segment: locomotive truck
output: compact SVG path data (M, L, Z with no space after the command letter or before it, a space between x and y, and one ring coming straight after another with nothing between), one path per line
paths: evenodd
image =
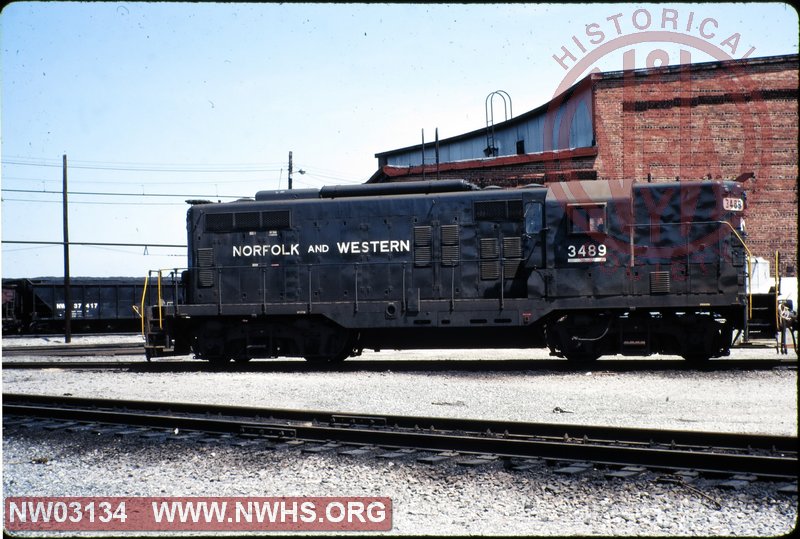
M625 180L573 181L513 189L481 188L461 180L438 181L351 185L284 191L259 191L254 198L224 203L194 202L187 212L188 268L179 271L182 303L160 301L146 309L146 354L151 357L192 353L214 363L276 357L301 357L314 362L338 362L369 349L548 347L554 356L586 362L608 354L675 354L693 362L728 355L733 333L747 324L746 268L748 257L742 218L747 199L740 183L719 180L648 183Z

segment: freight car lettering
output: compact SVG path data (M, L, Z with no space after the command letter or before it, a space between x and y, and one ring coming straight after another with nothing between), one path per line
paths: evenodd
M233 257L272 256L299 256L299 244L294 244L288 245L280 244L268 245L253 245L233 246Z
M325 253L329 252L329 246L326 244L321 244L317 245L310 245L307 252L310 253Z
M73 304L73 310L82 310L83 308L90 309L98 309L98 303L87 303L83 304L83 303L78 302ZM55 307L60 310L65 310L65 303L58 302Z
M410 252L410 240L373 240L371 241L363 241L337 242L337 246L340 254L358 254L381 253Z

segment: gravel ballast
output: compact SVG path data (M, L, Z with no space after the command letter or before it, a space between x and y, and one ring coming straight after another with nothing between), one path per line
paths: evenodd
M513 372L416 372L412 371L298 372L204 372L170 373L59 369L3 371L4 392L63 395L86 397L189 402L374 414L413 415L599 425L797 435L797 373L795 369L744 371L659 371L611 372L598 369L580 372L560 372L529 370ZM493 351L492 358L514 357L515 351ZM484 351L464 351L464 359L479 359ZM431 352L397 354L409 358L427 358ZM394 352L366 353L362 357L379 356L384 359ZM458 357L454 351L447 351L443 357Z
M779 493L780 483L755 482L736 490L722 490L714 478L702 478L689 485L658 482L659 473L649 471L631 480L607 479L601 469L566 477L545 466L521 472L506 469L501 461L471 469L450 462L433 465L418 464L412 456L399 460L303 453L299 448L268 450L260 444L237 446L223 439L208 444L173 436L155 440L133 434L125 436L10 426L3 434L3 496L41 495L144 496L391 496L394 505L393 534L610 535L724 535L771 536L791 533L797 522L797 495ZM234 372L149 373L120 370L4 370L3 392L313 409L370 414L419 415L793 435L797 435L797 373L793 368L762 370L608 372L599 363L594 370L564 372L529 370L510 372L484 371ZM545 359L542 351L480 351L365 352L361 359Z
M4 439L4 495L261 496L390 496L393 504L393 534L596 535L726 535L771 536L789 533L795 527L797 496L779 494L774 483L755 483L734 492L711 487L702 479L692 485L655 482L656 475L649 472L634 480L605 479L599 470L572 477L561 477L550 470L508 471L499 462L477 468L464 468L451 463L424 466L412 460L390 461L367 457L347 457L334 454L306 454L297 449L262 450L257 444L241 448L223 442L201 444L189 441L148 442L135 435L59 433L36 428Z

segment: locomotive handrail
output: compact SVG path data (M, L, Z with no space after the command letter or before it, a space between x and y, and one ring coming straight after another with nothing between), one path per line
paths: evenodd
M742 245L747 253L748 283L748 303L747 318L749 321L752 317L752 287L752 272L751 265L752 253L737 230L727 221L719 221L717 222L726 224L731 230Z
M145 336L145 319L146 309L145 311L146 300L148 296L148 289L150 277L154 272L157 276L157 296L156 300L158 309L159 325L159 329L163 329L163 303L162 272L167 271L177 271L177 269L172 270L162 269L157 270L149 270L143 287L140 316L142 321L142 335ZM173 299L176 303L178 302L177 293L176 291Z

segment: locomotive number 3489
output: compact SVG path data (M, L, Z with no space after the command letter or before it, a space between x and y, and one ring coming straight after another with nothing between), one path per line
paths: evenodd
M607 247L603 244L597 245L593 244L571 245L573 244L567 246L567 250L568 262L604 262L607 251Z

